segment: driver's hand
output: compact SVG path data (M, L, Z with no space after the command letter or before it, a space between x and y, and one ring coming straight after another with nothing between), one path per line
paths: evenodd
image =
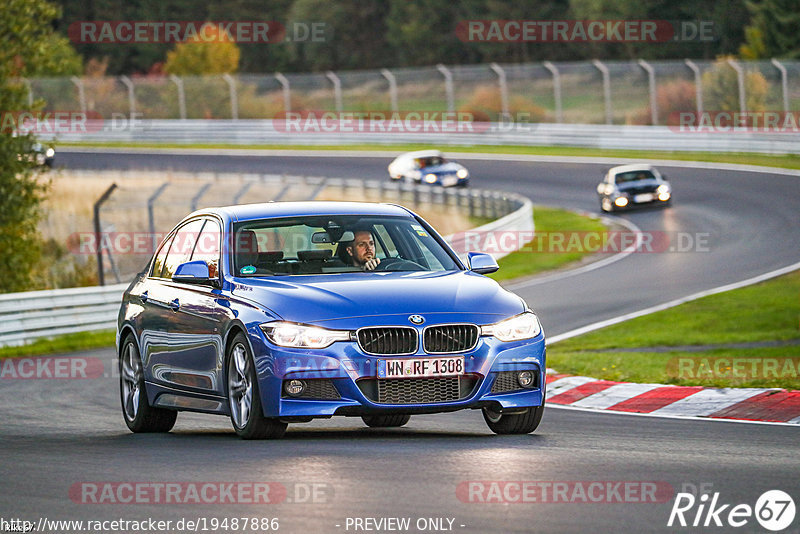
M376 257L369 260L364 264L364 270L369 271L371 271L375 269L380 263L380 259Z

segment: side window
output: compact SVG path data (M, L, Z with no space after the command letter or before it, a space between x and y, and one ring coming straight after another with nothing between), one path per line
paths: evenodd
M165 261L168 252L172 242L173 237L171 235L169 239L164 243L160 249L153 264L153 268L149 276L160 277Z
M198 238L193 252L191 257L191 261L204 260L209 267L209 273L211 277L217 277L219 273L220 245L221 232L218 222L214 220L207 220Z
M171 278L179 265L190 260L195 245L204 222L204 219L196 219L184 225L175 233L161 273L161 278Z

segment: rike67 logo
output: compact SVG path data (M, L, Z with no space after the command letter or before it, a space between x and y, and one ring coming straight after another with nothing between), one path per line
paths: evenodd
M791 496L780 490L770 490L763 493L757 500L754 506L744 503L734 504L720 502L720 492L715 492L711 495L703 493L698 497L691 493L677 493L669 518L667 526L718 527L728 527L737 528L750 524L754 517L763 529L775 532L782 531L791 525L794 520L796 511L795 504Z

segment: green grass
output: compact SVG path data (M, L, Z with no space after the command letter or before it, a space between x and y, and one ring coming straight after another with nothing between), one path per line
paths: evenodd
M39 339L28 345L7 347L0 347L0 358L42 355L110 347L115 344L115 330L104 330L102 331L73 333L46 339Z
M751 286L707 297L554 344L548 347L548 365L563 373L578 374L611 380L733 387L782 387L800 389L800 378L789 369L782 377L735 378L731 379L700 376L688 377L669 368L668 362L677 358L797 358L800 362L800 345L744 349L722 348L701 351L637 352L613 352L618 348L648 348L662 346L710 345L767 341L800 340L800 271Z
M560 253L555 252L536 252L536 244L540 238L536 237L533 242L519 250L499 259L500 270L488 276L498 281L503 281L540 273L544 271L562 268L582 259L590 253L580 251ZM602 232L607 229L599 220L561 209L540 206L534 208L534 220L537 235L551 232Z
M743 164L796 169L800 169L800 155L771 155L747 153L670 152L666 151L616 150L575 147L519 146L500 146L480 145L462 146L455 145L445 147L445 152L456 152L510 154L552 156L598 157L642 159L655 159ZM71 143L61 142L58 146L125 148L135 147L144 148L185 148L208 149L220 148L266 150L323 150L394 151L401 152L441 147L424 144L380 145L277 145L273 144L253 145L212 144L106 143Z

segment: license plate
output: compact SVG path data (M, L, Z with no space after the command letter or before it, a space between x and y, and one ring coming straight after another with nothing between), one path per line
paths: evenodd
M459 179L455 176L446 176L442 181L443 186L452 186L456 184L458 180Z
M644 194L639 194L634 196L634 202L637 203L648 202L652 201L654 197L652 193L646 193Z
M378 360L378 367L377 374L378 378L424 378L461 375L464 374L464 356L460 357L440 358L427 358L384 360Z

